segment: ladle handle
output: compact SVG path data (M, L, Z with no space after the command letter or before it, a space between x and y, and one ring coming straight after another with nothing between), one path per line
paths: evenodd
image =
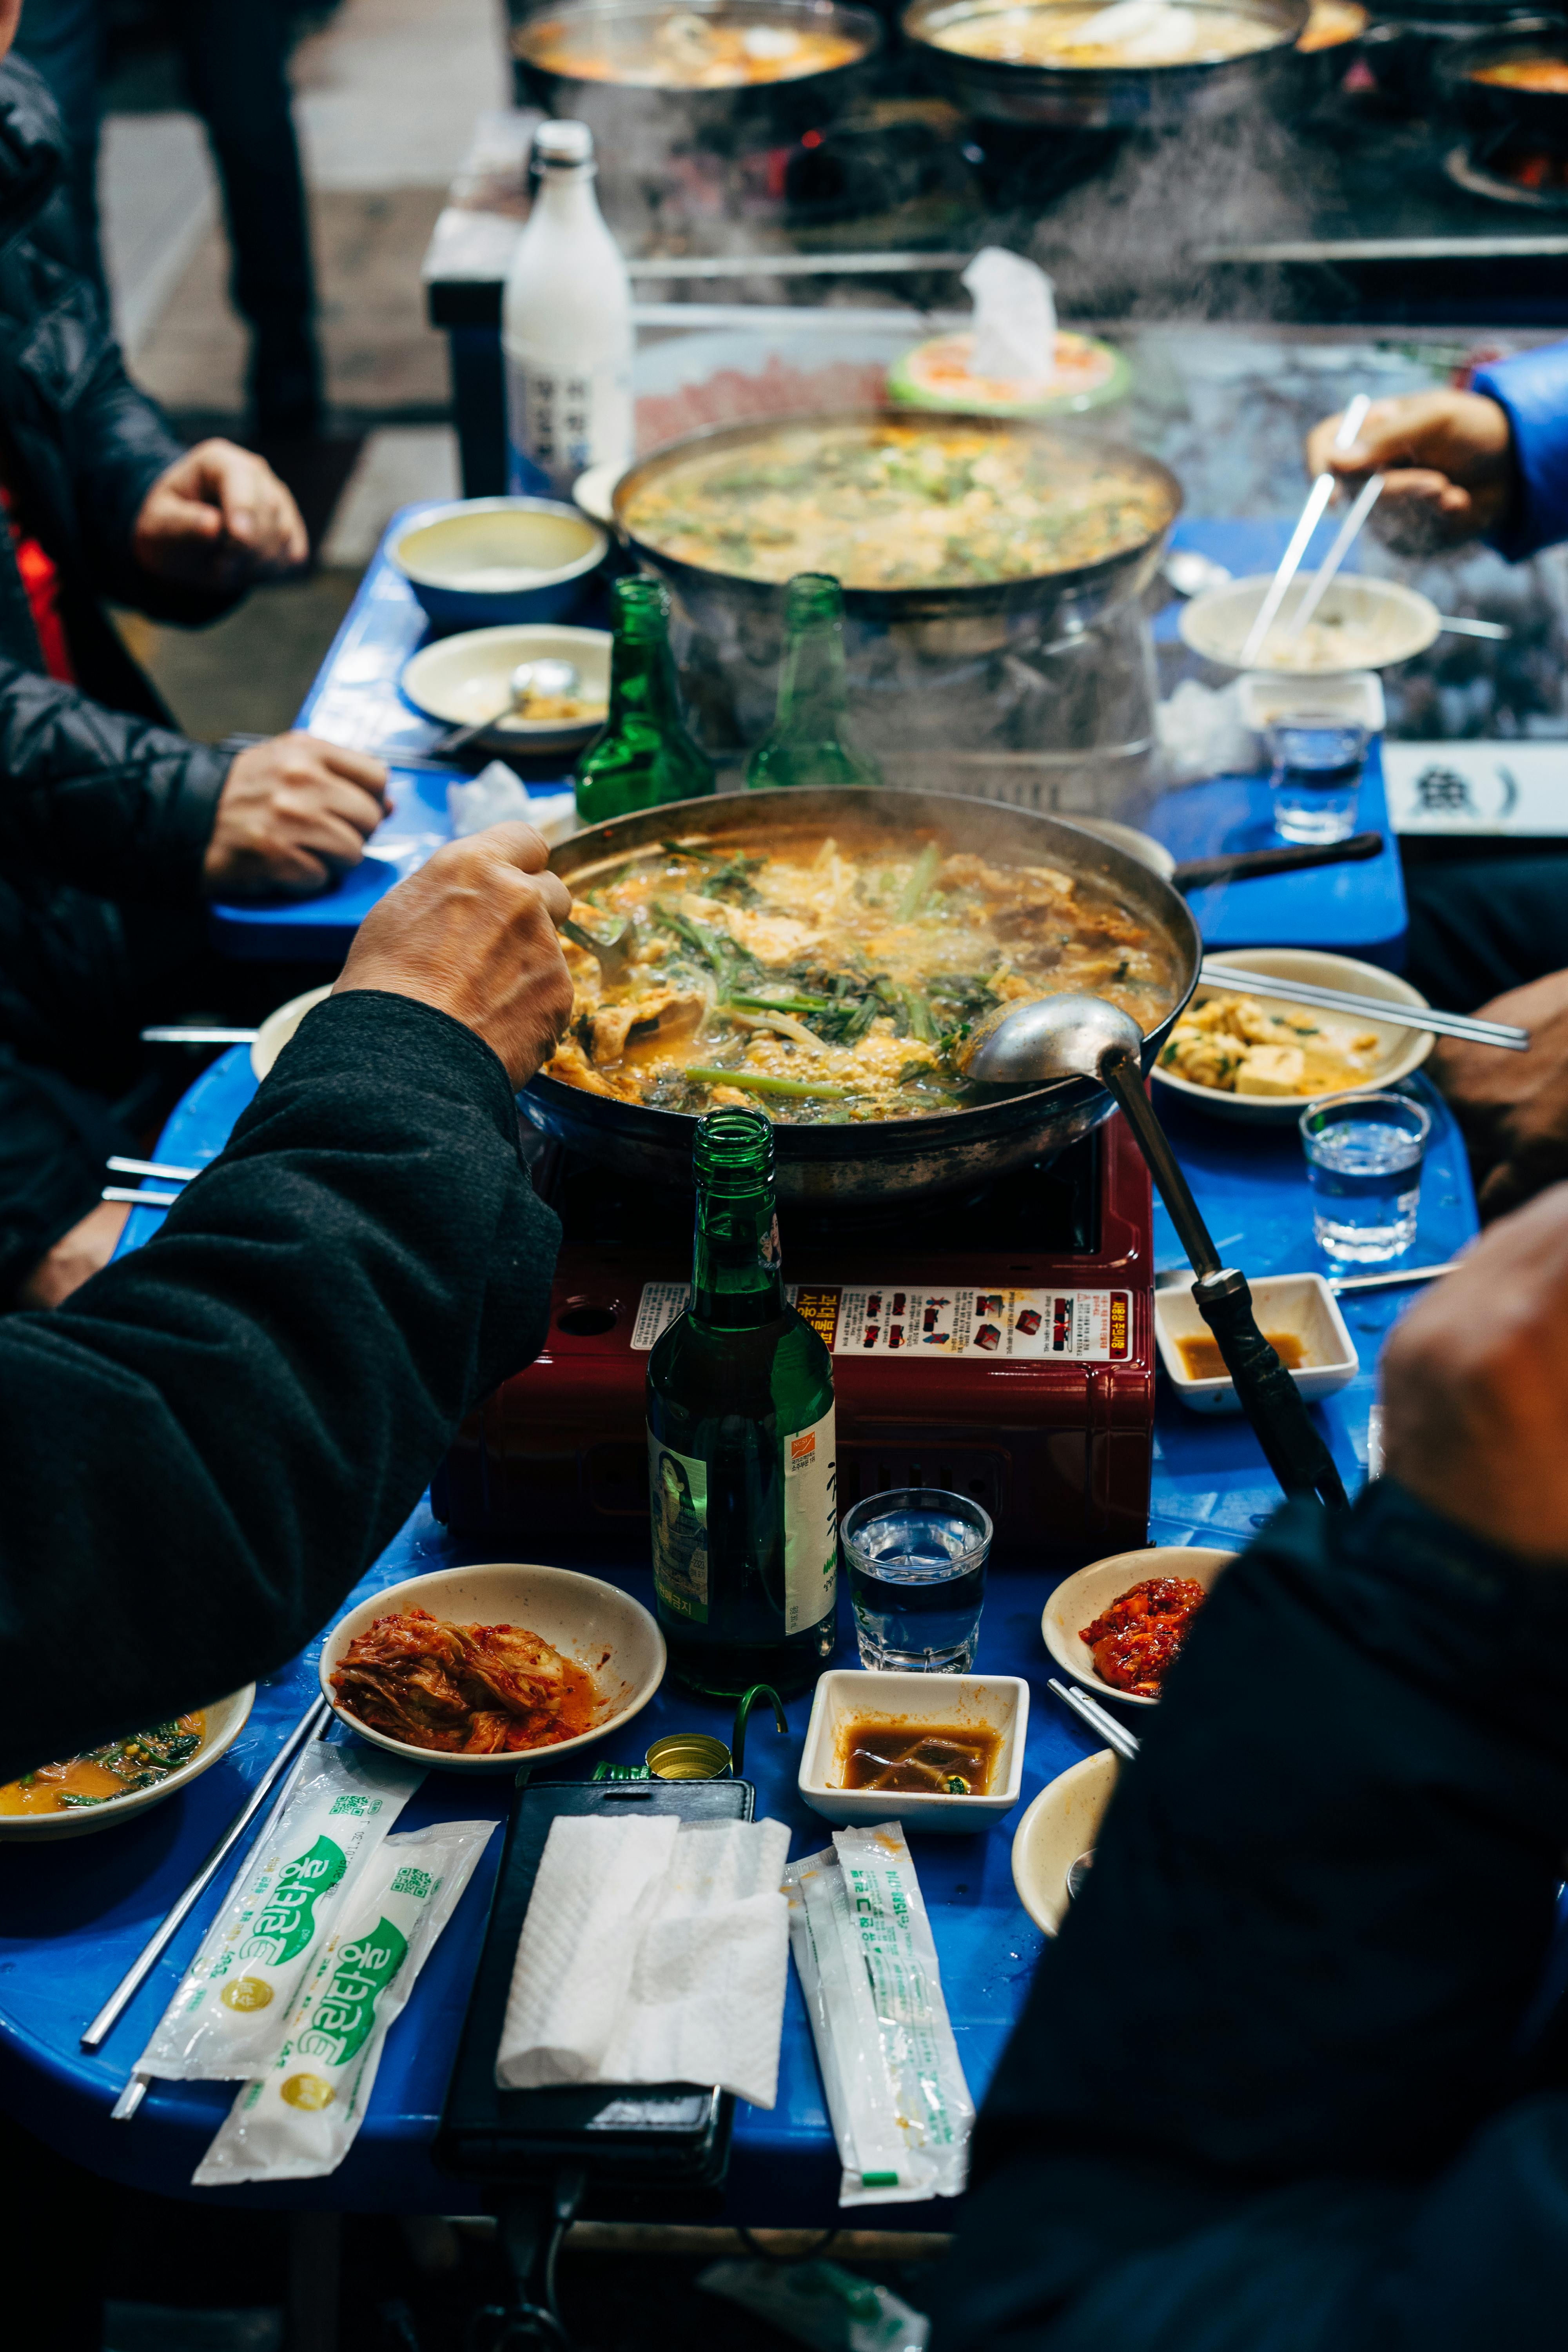
M1214 1336L1241 1405L1273 1474L1287 1495L1315 1494L1330 1507L1346 1508L1348 1500L1340 1475L1288 1370L1258 1328L1249 1286L1239 1271L1221 1268L1215 1245L1162 1127L1145 1093L1141 1068L1134 1054L1112 1047L1100 1059L1099 1075L1127 1118L1196 1273L1193 1298Z

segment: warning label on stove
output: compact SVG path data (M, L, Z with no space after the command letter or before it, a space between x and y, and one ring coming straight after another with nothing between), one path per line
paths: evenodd
M1128 1360L1131 1347L1131 1294L1123 1290L955 1289L942 1293L909 1288L786 1285L786 1295L835 1355L902 1354L930 1362L956 1357L1113 1362ZM687 1304L688 1286L655 1282L643 1287L630 1345L646 1351Z

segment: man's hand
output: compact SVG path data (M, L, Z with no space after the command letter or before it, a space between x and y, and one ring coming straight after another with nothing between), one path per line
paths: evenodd
M249 748L235 755L223 788L204 863L204 887L210 898L245 898L277 893L306 897L321 889L340 872L360 863L366 840L386 815L387 769L380 760L294 731Z
M1489 1230L1457 1270L1426 1295L1397 1326L1383 1358L1385 1458L1387 1473L1431 1507L1484 1538L1531 1559L1568 1563L1568 1443L1564 1443L1564 1407L1568 1398L1568 1185L1559 1185Z
M1429 1069L1460 1122L1478 1181L1478 1202L1484 1221L1502 1215L1568 1175L1568 971L1560 971L1508 992L1480 1008L1484 1017L1525 1027L1532 1039L1527 1053L1514 1054L1449 1039L1437 1039Z
M516 1088L523 1086L559 1044L570 1015L574 991L554 925L570 911L570 894L562 879L548 872L549 846L530 825L514 821L442 847L420 870L381 900L361 926L334 992L365 989L409 995L446 1013L471 1028L495 1050Z
M133 529L132 548L137 562L154 576L176 585L223 592L284 576L300 568L309 553L307 531L292 494L262 458L224 439L211 439L190 449L161 476L147 494Z
M1354 490L1374 471L1384 471L1386 479L1373 518L1379 535L1398 551L1419 556L1484 535L1504 520L1513 495L1511 437L1508 415L1497 402L1480 394L1436 391L1373 402L1353 446L1343 452L1332 446L1340 416L1327 418L1308 436L1305 457L1310 476L1331 471Z
M57 1307L110 1262L130 1212L129 1203L100 1202L60 1238L33 1267L18 1287L16 1304L22 1308L50 1309Z

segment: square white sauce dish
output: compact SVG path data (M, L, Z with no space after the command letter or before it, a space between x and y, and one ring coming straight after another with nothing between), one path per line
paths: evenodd
M1316 1401L1347 1386L1360 1370L1358 1354L1333 1293L1324 1276L1311 1273L1260 1277L1249 1282L1259 1329L1278 1349L1301 1394L1309 1401ZM1191 1368L1195 1349L1216 1354L1212 1337L1193 1298L1190 1279L1155 1292L1156 1343L1175 1393L1183 1403L1201 1412L1238 1413L1241 1408L1228 1371L1198 1373Z
M818 1680L798 1779L800 1795L812 1809L838 1824L897 1820L908 1827L960 1833L985 1829L1008 1812L1020 1798L1030 1686L1019 1676L828 1670Z

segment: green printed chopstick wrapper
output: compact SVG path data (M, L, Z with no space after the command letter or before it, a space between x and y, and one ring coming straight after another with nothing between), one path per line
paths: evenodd
M366 1748L315 1741L306 1748L294 1789L242 1866L227 1901L193 1960L138 2063L138 2072L166 2079L246 2079L265 2066L278 2048L298 1988L331 1923L423 1776L422 1769Z
M496 1824L483 1822L440 1823L386 1840L342 1912L343 1927L326 1937L288 2017L286 2034L270 2069L243 2088L193 2178L193 2186L225 2186L250 2180L307 2178L329 2174L341 2162L363 2121L387 2032L406 2003L421 1969L460 1897Z

